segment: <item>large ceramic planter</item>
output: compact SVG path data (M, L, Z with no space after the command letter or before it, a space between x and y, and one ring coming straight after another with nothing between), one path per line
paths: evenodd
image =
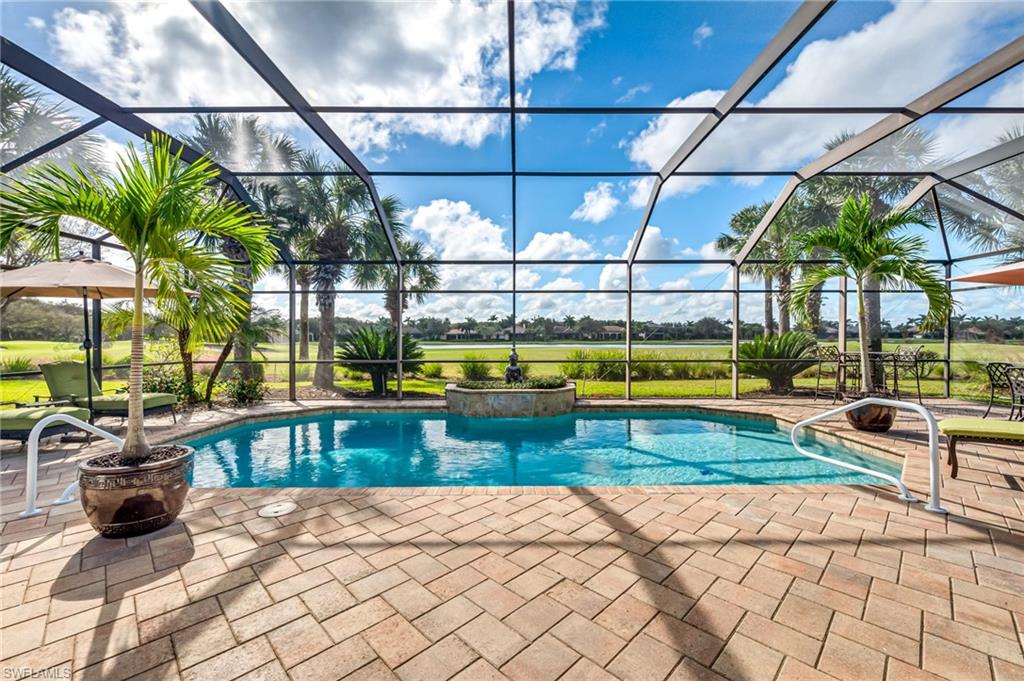
M446 385L446 399L449 414L477 417L535 417L560 415L572 412L575 402L575 383L568 383L565 387L553 389L474 389L460 388L453 384Z
M897 409L893 407L875 404L868 404L845 412L846 419L856 430L880 433L889 431L895 420Z
M157 530L173 522L183 507L189 488L189 477L192 471L194 452L192 448L178 445L183 453L172 458L142 464L137 466L103 467L94 464L95 459L89 459L79 465L80 496L83 509L92 527L103 536L113 538L136 536Z

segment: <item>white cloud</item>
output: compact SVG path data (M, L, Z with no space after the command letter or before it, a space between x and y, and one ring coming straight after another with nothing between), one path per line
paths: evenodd
M635 99L640 94L646 94L652 90L652 85L648 83L644 83L632 87L627 90L628 91L614 101L617 103L626 103Z
M235 0L227 3L231 11L295 84L315 104L486 106L508 102L506 6L496 2L364 3L332 2L304 3L300 11L291 3L252 3ZM112 3L89 11L67 6L53 14L48 41L58 63L122 104L273 105L281 103L271 90L187 3ZM588 34L604 25L605 3L554 2L517 4L516 78L523 84L543 70L572 70ZM508 122L505 115L416 115L337 115L331 120L343 138L358 151L387 150L399 146L404 135L419 133L449 144L479 145L488 135L505 134Z
M551 260L590 259L595 257L593 246L590 242L573 235L567 231L553 233L539 232L535 233L526 247L520 250L516 257L523 260Z
M46 28L46 24L45 20L39 17L34 16L30 16L26 22L26 26L31 29L38 30L42 30Z
M753 105L769 107L794 106L901 106L962 70L979 57L979 46L991 44L994 23L1024 18L1024 7L1018 3L985 3L906 2L895 4L886 15L835 38L821 39L808 43L785 69L785 76ZM841 131L862 131L882 115L732 116L719 126L682 167L689 171L793 169L820 154L825 143ZM644 131L624 144L630 159L640 167L658 170L703 117L672 114L656 117ZM710 178L672 178L662 189L663 196L696 191L710 183ZM708 106L716 103L724 91L706 90L673 99L669 106ZM650 182L634 181L630 205L643 206L649 193ZM745 178L743 184L759 183L759 178ZM920 59L925 50L929 58Z
M505 242L505 228L482 216L467 202L438 199L410 211L408 222L411 228L426 237L426 242L439 258L459 260L507 259L511 257L511 253Z
M600 223L613 215L620 202L618 198L613 195L613 185L609 182L599 182L597 185L584 193L583 203L574 210L569 217L574 220L596 223Z
M693 31L692 37L692 41L695 46L701 47L707 39L714 35L714 29L705 21Z

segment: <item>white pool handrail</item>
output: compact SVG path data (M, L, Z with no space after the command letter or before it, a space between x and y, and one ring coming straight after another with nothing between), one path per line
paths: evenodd
M892 475L812 452L802 447L798 441L800 432L809 425L835 416L860 407L873 404L901 409L907 409L918 413L927 422L929 439L930 493L930 499L924 510L936 513L947 513L946 509L941 507L940 475L938 441L938 426L935 418L930 411L921 405L909 402L875 397L869 397L836 408L801 421L792 428L791 435L792 442L797 451L805 456L887 481L898 487L900 491L899 499L913 503L919 501L899 478Z
M115 444L119 450L124 445L124 441L120 438L91 424L66 414L52 414L41 419L30 432L28 439L28 449L26 465L26 507L19 517L30 517L43 512L36 506L38 481L38 458L39 440L43 430L53 423L64 422L103 438ZM56 505L65 504L74 500L78 484L77 480L68 485L60 497L52 503Z

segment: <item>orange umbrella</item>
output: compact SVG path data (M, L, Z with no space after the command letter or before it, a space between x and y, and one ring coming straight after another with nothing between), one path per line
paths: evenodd
M1001 266L986 270L950 278L949 281L995 284L1014 286L1024 286L1024 261Z

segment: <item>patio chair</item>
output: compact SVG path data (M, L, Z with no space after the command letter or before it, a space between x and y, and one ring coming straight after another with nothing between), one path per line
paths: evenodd
M88 409L67 404L49 403L41 403L29 404L8 402L7 404L16 404L15 408L5 409L0 409L0 440L11 440L20 441L23 447L27 442L32 429L45 417L57 414L65 414L87 422L90 414ZM41 430L40 439L51 437L78 430L77 426L59 421ZM87 441L89 436L87 432Z
M84 362L65 361L39 365L53 400L66 400L79 407L88 407L87 386L87 374ZM92 404L94 416L115 416L123 418L128 416L128 393L103 394L93 377L89 375L88 380L92 380ZM143 393L144 415L170 412L175 422L174 406L177 402L177 397L169 393Z
M948 463L952 466L951 477L956 479L958 472L957 445L962 442L970 442L987 444L1006 445L1019 447L1024 446L1024 422L1017 421L1007 422L991 420L977 417L955 417L941 420L938 425L940 431L948 438Z
M900 373L913 377L916 383L917 397L919 403L923 405L921 386L922 365L921 365L923 345L913 349L906 345L898 345L895 351L891 356L891 366L893 374L893 388L897 399L902 399L899 386ZM887 361L884 366L890 366Z
M1008 375L1008 370L1013 368L1013 364L1005 362L990 362L985 365L985 369L988 376L990 391L990 397L987 409L982 418L986 418L989 414L993 406L997 391L1008 393L1010 389L1010 385ZM1012 398L1011 400L1011 412L1010 417L1012 420L1013 412Z
M1010 395L1010 412L1007 420L1024 420L1024 367L1011 366L1006 371L1007 381L1009 385Z
M814 394L814 399L817 400L822 391L820 387L822 378L823 368L825 364L834 364L836 372L834 390L830 391L832 394L834 403L838 400L840 393L840 381L842 354L836 345L825 345L816 347L817 369L816 382Z

